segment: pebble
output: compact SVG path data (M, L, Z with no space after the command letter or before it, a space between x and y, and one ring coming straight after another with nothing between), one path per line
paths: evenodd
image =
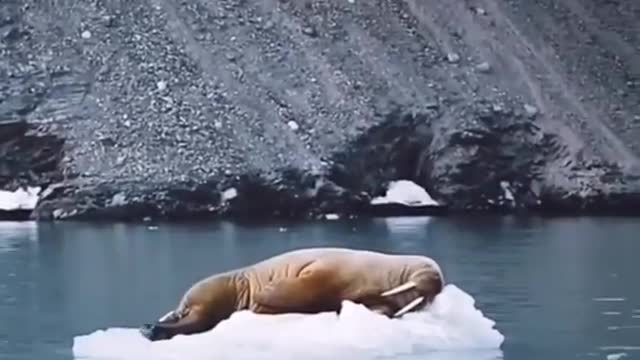
M86 30L81 33L81 37L84 39L88 39L91 38L92 35L90 31Z
M294 131L295 131L299 129L299 125L294 121L290 121L286 124Z
M167 83L164 81L159 81L157 84L157 86L158 90L162 91L166 89L167 87Z
M309 36L313 37L317 36L317 33L315 29L311 27L304 27L302 31L303 31L303 33Z
M111 200L111 206L122 206L126 204L126 195L123 193L118 193L114 195Z
M238 194L237 190L235 188L231 187L222 192L221 197L223 202L225 202L235 198Z
M102 17L102 19L106 27L113 27L115 24L115 18L112 16L106 15Z
M476 8L476 13L479 15L485 15L486 13L486 11L482 8Z
M538 111L539 111L537 107L533 106L534 105L525 104L524 107L524 109L527 115L530 117L537 115Z
M448 61L452 63L455 63L459 61L460 60L460 56L458 54L454 53L448 53L447 56Z
M491 69L491 65L487 62L483 62L477 65L476 64L476 69L480 72L485 73L489 72Z
M437 102L433 101L425 103L425 107L428 109L436 109L440 106L439 105Z

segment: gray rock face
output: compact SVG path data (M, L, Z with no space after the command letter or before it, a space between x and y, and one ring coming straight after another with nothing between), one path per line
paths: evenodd
M312 216L327 212L367 213L370 198L383 194L388 181L404 178L423 186L439 202L454 210L627 211L640 208L638 157L640 150L640 3L593 0L544 1L506 0L452 2L406 0L352 1L218 0L64 1L5 0L0 3L0 189L13 189L21 184L48 188L31 217L42 219L111 219Z

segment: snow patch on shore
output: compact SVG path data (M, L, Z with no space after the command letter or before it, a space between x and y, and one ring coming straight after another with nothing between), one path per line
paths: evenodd
M21 188L12 192L10 191L0 190L0 210L8 211L23 210L33 210L38 202L41 189L40 187L29 187L26 189Z
M389 185L385 196L377 197L371 200L371 205L376 205L396 203L414 207L419 206L440 206L428 193L425 189L411 181L407 180L398 180L396 181L392 181Z

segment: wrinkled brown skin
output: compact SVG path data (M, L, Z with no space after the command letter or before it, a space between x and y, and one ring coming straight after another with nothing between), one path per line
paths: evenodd
M444 283L443 275L437 263L428 257L416 255L398 255L342 248L310 248L287 252L267 259L250 266L210 276L194 284L185 294L174 313L182 316L173 316L165 321L144 325L140 332L151 341L170 339L178 334L189 335L208 331L237 311L248 310L262 314L340 312L342 301L347 300L363 305L372 310L390 317L406 305L421 295L425 298L414 311L424 308L443 289ZM413 280L417 285L414 289L384 298L382 293L408 282Z

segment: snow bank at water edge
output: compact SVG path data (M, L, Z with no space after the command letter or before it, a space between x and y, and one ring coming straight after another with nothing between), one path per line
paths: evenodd
M0 190L0 211L30 210L34 210L39 198L38 196L41 190L41 187L28 187L26 190L21 188L13 192L10 191Z
M392 181L389 185L385 196L377 197L371 200L371 205L392 204L394 203L409 206L439 206L439 204L429 195L425 189L411 181L407 180L399 180L395 181Z

